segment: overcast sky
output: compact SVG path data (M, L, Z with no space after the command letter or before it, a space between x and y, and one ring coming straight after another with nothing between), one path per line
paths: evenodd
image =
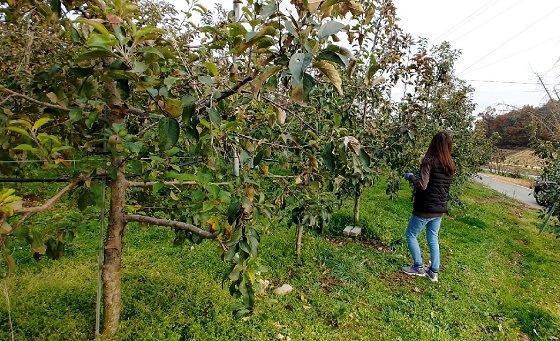
M407 32L414 36L427 38L430 44L437 44L448 40L454 48L463 52L456 64L456 74L475 88L474 100L477 105L476 112L480 112L490 105L500 111L508 111L515 107L526 105L538 106L546 102L548 98L536 75L540 75L551 91L554 84L560 84L560 0L472 0L464 1L442 0L393 0L397 8L397 15L401 20L399 24ZM227 10L232 7L233 0L204 0L200 2L209 9L213 9L213 3L220 2ZM181 5L184 0L167 0L173 4ZM289 0L282 0L288 4Z

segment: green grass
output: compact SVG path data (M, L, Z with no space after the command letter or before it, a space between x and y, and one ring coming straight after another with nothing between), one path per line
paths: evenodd
M440 237L442 263L439 284L423 278L410 278L400 270L411 261L403 234L411 211L410 188L401 189L398 200L389 201L384 193L383 183L363 193L360 224L364 229L361 239L351 240L340 237L342 229L353 220L350 201L335 212L331 226L321 236L307 230L303 238L303 265L296 265L294 253L295 227L279 225L262 235L261 246L262 263L270 269L265 278L271 283L266 296L260 297L253 314L245 319L233 319L228 306L235 301L221 281L228 268L216 254L217 245L209 241L196 245L173 247L173 233L167 229L154 227L143 230L133 223L127 228L123 262L123 303L122 322L115 340L274 340L289 337L294 340L556 340L560 334L560 241L550 234L537 235L539 221L537 212L477 184L469 184L465 192L463 208L453 208L443 221ZM69 243L67 252L59 262L46 259L34 261L26 249L16 250L18 267L14 277L4 281L8 286L15 340L92 340L94 335L97 270L97 225L92 214L93 223L82 229L78 237ZM10 340L5 296L0 301L0 340ZM286 282L295 288L290 295L280 297L271 292L273 288ZM51 213L48 217L36 216L35 223L53 223L61 218ZM420 239L425 260L429 259L425 239Z

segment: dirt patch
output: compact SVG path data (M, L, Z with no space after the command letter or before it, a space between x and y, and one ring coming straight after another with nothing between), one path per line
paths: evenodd
M515 174L528 175L540 175L544 164L543 160L538 157L531 149L496 149L493 154L491 162L487 165L491 170L499 172L507 172Z
M387 245L382 243L378 240L374 239L358 239L360 238L355 239L344 237L333 237L331 236L326 238L327 241L337 246L343 246L351 242L355 242L360 244L363 248L372 249L383 252L391 252L393 251L391 247Z
M341 283L341 280L334 277L328 274L319 279L322 288L325 294L329 294L331 292L330 288L335 285Z
M403 272L393 272L382 276L382 281L388 285L392 286L395 285L406 289L413 293L421 294L426 290L423 288L419 288L417 281L425 280L427 279L423 278L406 274Z
M509 150L500 149L500 151L503 151L505 155L505 164L509 164L529 168L541 168L544 164L543 160L538 157L531 149Z

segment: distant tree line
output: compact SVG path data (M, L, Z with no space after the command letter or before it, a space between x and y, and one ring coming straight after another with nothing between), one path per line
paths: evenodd
M556 100L551 100L542 106L535 108L531 106L525 106L520 109L513 110L505 114L497 115L493 108L487 108L484 112L479 115L481 119L480 123L486 126L487 138L497 134L500 138L497 143L498 147L510 148L523 147L529 147L532 136L542 140L550 141L553 137L555 133L551 128L556 126L560 119L560 101Z

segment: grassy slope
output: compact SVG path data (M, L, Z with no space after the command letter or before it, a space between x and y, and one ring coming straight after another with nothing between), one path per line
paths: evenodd
M296 267L294 259L295 228L280 224L270 233L263 234L261 244L262 261L271 271L265 275L274 287L288 282L295 288L289 296L279 297L271 292L257 304L255 313L246 320L233 320L227 307L233 300L220 283L227 269L216 254L216 245L211 242L177 248L172 246L173 235L168 229L158 228L140 229L132 224L127 230L123 264L123 315L116 340L273 340L282 336L297 340L510 340L519 339L549 340L560 335L560 242L551 235L536 236L538 218L536 213L476 184L471 184L464 198L466 208L455 208L444 219L441 234L442 267L438 284L423 278L411 278L401 273L401 267L409 264L410 259L403 234L411 208L409 187L403 189L397 201L388 201L381 185L366 192L362 201L360 225L366 229L362 240L352 241L338 237L342 228L351 220L350 202L335 214L331 228L323 238L307 231L303 240L304 265ZM97 228L95 220L69 246L67 253L60 261L33 261L26 250L16 250L19 271L8 282L12 318L16 340L87 340L93 338L97 271ZM3 298L0 302L0 340L9 340L6 303ZM424 253L429 260L425 241L421 240Z

